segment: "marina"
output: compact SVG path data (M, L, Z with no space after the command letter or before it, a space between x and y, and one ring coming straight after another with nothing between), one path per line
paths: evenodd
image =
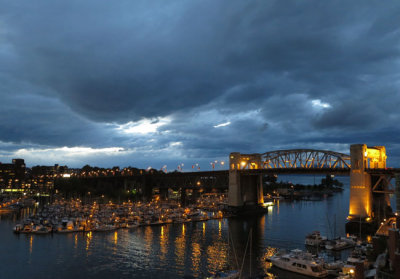
M12 211L4 211L0 216L1 235L7 240L6 249L13 253L19 251L30 256L22 259L30 272L36 275L41 264L38 259L43 258L45 250L59 258L58 268L70 267L83 260L89 264L79 274L70 269L64 270L67 275L60 278L71 276L82 278L112 278L106 272L111 268L121 278L156 276L156 271L161 270L167 278L249 278L254 275L260 278L349 278L359 262L363 262L364 274L374 274L375 267L381 259L371 261L371 236L360 238L346 235L344 228L349 189L345 178L339 178L346 184L342 191L317 201L285 199L281 197L265 197L266 212L262 214L236 216L224 210L227 197L222 194L204 195L192 204L182 207L178 201L161 201L157 196L150 202L125 202L118 204L110 201L103 203L99 200L83 203L81 199L59 200L41 206L33 200L10 200L5 207L12 207ZM26 275L25 271L19 270L11 262L6 272ZM90 268L91 264L109 266L101 274ZM50 268L49 278L59 272ZM334 219L336 224L333 233L331 224ZM296 177L301 180L308 177ZM336 212L329 216L328 212ZM310 232L309 228L316 229Z
M250 265L252 274L263 274L268 278L304 278L303 275L296 275L271 267L271 263L265 261L265 256L274 253L279 249L305 249L304 241L311 228L320 231L321 235L330 235L326 212L336 212L337 224L337 235L345 236L344 226L348 205L348 185L343 192L320 201L295 201L276 199L274 205L269 207L265 215L233 217L203 221L139 226L134 229L121 229L105 232L88 231L84 232L37 234L16 234L12 232L15 225L38 212L35 208L0 215L0 233L4 243L4 248L10 256L1 253L1 259L4 263L6 276L35 276L67 278L71 277L80 278L111 278L115 276L119 278L156 278L161 271L164 278L204 278L216 275L217 273L232 270L239 270L243 262L243 279L250 274ZM245 252L250 229L254 232L251 243L252 251ZM337 252L328 252L332 258L340 256ZM347 259L348 250L344 250L341 257ZM49 258L53 258L51 267L45 264ZM45 265L47 269L46 273L41 272ZM17 263L10 259L18 259ZM22 264L24 269L18 268ZM84 266L79 265L84 262Z
M42 207L34 214L26 218L20 223L16 224L13 230L16 233L31 233L35 234L58 233L89 232L90 231L98 232L111 231L124 228L129 229L135 228L139 226L148 226L163 225L173 223L183 223L203 221L207 221L211 219L219 219L228 217L229 213L221 211L224 205L216 203L224 201L224 195L217 196L217 200L210 201L210 196L193 205L186 207L181 207L180 203L172 202L160 202L156 199L148 203L142 202L125 202L121 204L114 204L111 202L104 204L100 204L96 202L89 204L83 204L80 199L76 199L68 201L62 200L57 200L53 203ZM207 211L201 209L207 207Z

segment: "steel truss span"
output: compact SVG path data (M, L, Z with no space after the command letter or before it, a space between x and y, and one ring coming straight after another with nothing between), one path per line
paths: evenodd
M335 168L344 169L350 169L350 155L345 154L331 151L320 150L306 149L296 149L292 150L281 150L268 152L261 154L262 169L303 168L317 168L324 169L322 168L337 169Z

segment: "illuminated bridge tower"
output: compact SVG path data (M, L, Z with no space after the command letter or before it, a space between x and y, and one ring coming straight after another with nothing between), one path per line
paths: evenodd
M360 220L362 219L367 221L374 217L374 213L379 210L381 206L376 210L377 199L383 200L382 206L390 205L389 199L387 193L387 187L388 181L384 176L374 175L373 169L386 169L386 151L384 146L367 147L365 144L355 144L350 146L351 167L350 176L350 194L349 219Z
M264 203L263 196L262 173L255 174L257 173L248 174L240 170L253 169L259 169L261 165L261 154L242 154L235 152L230 154L229 167L229 184L228 205L232 207L253 206L261 205Z

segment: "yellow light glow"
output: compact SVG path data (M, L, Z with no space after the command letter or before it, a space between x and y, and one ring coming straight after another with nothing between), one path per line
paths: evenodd
M201 253L202 251L199 243L193 242L192 245L192 258L191 256L192 262L192 268L195 276L196 275L197 275L200 269L201 255Z
M29 249L30 255L32 253L33 243L33 237L31 234L29 242Z
M89 249L90 244L92 237L92 231L91 231L89 232L88 232L86 236L87 236L86 239L86 251L90 250Z

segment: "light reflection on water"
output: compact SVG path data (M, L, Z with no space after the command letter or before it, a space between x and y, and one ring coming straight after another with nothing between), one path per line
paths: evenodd
M196 242L193 242L192 245L192 257L191 255L192 266L193 276L198 277L199 275L200 267L201 253L202 253L200 244Z
M168 236L169 227L171 226L161 226L160 241L160 262L164 262L166 259L167 254L168 250L168 240L169 234Z
M270 269L270 264L264 260L265 254L272 254L276 248L292 249L297 248L304 249L304 236L314 230L320 230L323 235L330 235L328 220L333 224L333 216L336 215L337 235L344 235L345 216L348 212L348 188L344 192L318 202L302 201L293 202L277 201L274 207L268 210L267 216L250 216L203 222L141 227L101 233L89 232L83 233L43 235L16 235L12 233L12 228L19 218L31 214L32 210L23 210L20 215L14 214L0 215L0 231L1 247L7 253L0 253L0 267L5 278L26 277L37 278L130 278L174 278L186 276L201 278L221 270L237 269L243 264L243 274L250 273L250 261L252 265L251 271L253 275L257 269L267 273L268 278L275 278L275 273L281 278L299 278L292 274L287 275L278 270ZM252 251L245 250L250 230L252 228ZM228 238L233 239L233 245L228 243Z
M29 240L29 254L32 254L33 242L33 235L30 235Z
M183 276L183 272L185 263L185 226L186 225L182 224L181 234L176 237L175 242L175 250L176 262L176 266L178 270L178 274Z

